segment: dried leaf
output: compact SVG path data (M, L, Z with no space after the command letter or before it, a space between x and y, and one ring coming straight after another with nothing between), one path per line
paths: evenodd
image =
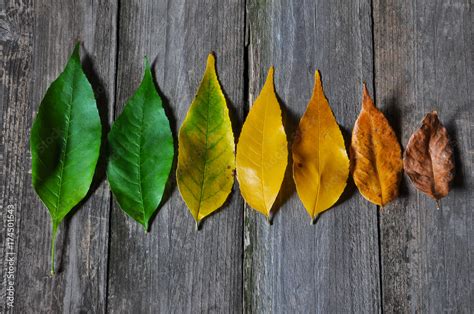
M123 211L144 227L147 232L150 220L161 201L172 165L174 152L173 139L168 119L163 108L162 101L157 91L153 81L151 69L147 59L146 61L144 77L139 87L131 98L127 102L122 113L114 123L108 136L110 155L107 167L107 177L112 191Z
M351 150L351 157L353 177L356 185L363 196L372 203L383 206L395 199L398 195L398 188L401 177L402 166L401 149L394 132L384 115L375 107L373 102L368 93L367 88L364 83L362 105L362 109L355 124L352 137Z
M418 189L436 200L438 200L446 196L450 189L450 185L454 177L454 173L455 167L454 163L453 152L446 129L439 120L436 110L425 116L422 122L422 126L410 137L404 156L404 169L414 185Z
M177 175L177 184L182 197L198 225L201 220L219 208L225 202L233 186L235 165L234 146L234 139L226 101L217 78L215 67L215 57L209 53L206 69L199 88L179 132L179 145Z
M247 203L253 208L263 214L268 218L281 186L287 164L288 155L286 134L282 122L281 110L275 92L273 78L274 69L271 67L262 90L250 110L243 126L238 144L236 161L237 177L242 195Z
M30 140L32 159L32 181L34 189L49 211L52 221L51 258L51 273L54 273L54 245L58 226L67 214L86 196L92 181L100 151L102 127L92 88L82 69L79 52L80 46L78 43L64 70L48 89L41 103L32 127Z
M343 137L336 120L332 112L327 99L324 94L319 71L316 71L313 94L306 110L299 124L299 129L292 148L293 158L293 174L298 194L312 220L320 213L334 205L344 190L349 173L349 160L345 147Z

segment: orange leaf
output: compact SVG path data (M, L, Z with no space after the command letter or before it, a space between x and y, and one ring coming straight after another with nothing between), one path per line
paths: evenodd
M372 203L383 206L395 199L398 195L398 188L401 176L402 166L401 149L395 134L384 115L375 107L373 102L369 95L367 88L364 83L362 105L362 109L356 122L353 131L351 147L351 157L353 177L356 185L363 196Z
M316 71L313 95L299 124L298 132L292 147L293 159L293 174L298 194L309 215L313 220L322 212L334 205L344 190L349 172L349 161L346 150L343 137L336 120L332 112L327 99L324 94L319 71Z

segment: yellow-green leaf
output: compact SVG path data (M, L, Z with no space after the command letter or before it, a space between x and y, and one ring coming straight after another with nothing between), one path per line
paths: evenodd
M287 164L288 155L286 134L282 122L281 110L275 94L273 79L273 67L271 67L264 85L260 94L251 108L242 129L239 141L237 146L236 169L241 192L246 202L253 208L268 217L281 186Z
M345 147L343 137L336 120L332 112L327 99L324 94L319 71L316 71L313 94L308 104L306 111L300 121L299 128L292 148L293 158L293 173L297 191L299 196L312 220L316 218L318 214L326 210L336 203L345 188L349 172L349 159Z
M179 132L179 142L177 176L177 184L182 197L197 223L223 205L232 189L234 178L233 173L235 169L234 140L229 113L224 95L219 84L215 68L215 57L209 53L206 69L198 91L192 103Z

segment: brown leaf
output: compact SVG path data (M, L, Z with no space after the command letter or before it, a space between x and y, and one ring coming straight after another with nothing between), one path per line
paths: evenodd
M454 163L453 152L446 129L439 120L436 110L427 114L423 120L422 125L410 138L404 156L404 169L407 174L416 188L428 195L437 200L447 195L450 189L450 185L454 177L454 171L455 167Z
M362 109L356 122L354 127L351 144L351 157L352 169L354 181L360 192L366 199L375 204L383 206L390 202L398 196L398 188L401 176L402 167L401 149L395 134L384 115L376 108L364 84L362 105Z

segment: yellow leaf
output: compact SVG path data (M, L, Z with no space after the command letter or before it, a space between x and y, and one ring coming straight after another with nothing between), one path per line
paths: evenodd
M377 109L369 95L367 88L364 83L362 105L362 109L355 124L352 137L351 150L351 155L352 169L354 181L359 190L364 197L371 202L377 205L383 206L395 199L398 195L398 187L401 176L402 166L401 149L395 134L384 115Z
M263 214L268 218L281 186L283 180L288 158L287 141L282 121L281 110L274 91L273 74L273 67L271 67L262 91L251 108L242 129L237 147L236 163L237 167L237 177L242 195L247 203L253 208Z
M217 78L214 55L209 54L206 69L199 88L179 132L179 142L177 176L177 184L182 197L198 225L201 220L222 206L231 191L234 179L233 172L235 168L234 139L226 101Z
M344 139L324 93L319 72L316 70L313 94L308 104L306 111L300 121L298 131L292 148L293 156L293 174L298 194L312 220L316 218L318 214L326 210L336 203L345 188L349 172L349 160L344 143Z

